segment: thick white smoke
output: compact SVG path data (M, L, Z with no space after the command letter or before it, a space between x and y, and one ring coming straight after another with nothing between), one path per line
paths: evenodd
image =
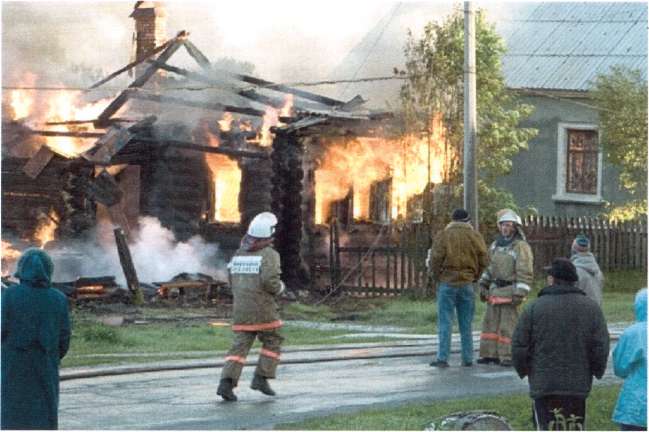
M164 282L181 273L203 273L219 280L226 280L225 262L217 244L208 243L198 236L192 237L186 242L178 242L172 232L161 225L158 219L151 217L140 217L139 222L139 230L135 236L135 240L129 246L133 262L140 282ZM46 248L53 258L55 265L54 280L58 282L72 281L79 277L115 276L118 284L127 286L112 233L99 227L98 235L91 241L62 245L52 249Z
M202 273L217 277L219 273L217 257L218 251L218 245L206 243L200 236L194 236L186 242L177 242L172 232L166 228L162 227L157 219L150 217L141 217L140 222L140 231L137 239L130 248L139 278L143 281L165 281L182 272L193 273ZM221 273L223 270L223 264L221 260Z

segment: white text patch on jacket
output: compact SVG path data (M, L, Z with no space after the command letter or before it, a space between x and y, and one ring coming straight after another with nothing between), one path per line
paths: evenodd
M229 270L231 274L259 274L261 270L262 256L234 256L228 266Z

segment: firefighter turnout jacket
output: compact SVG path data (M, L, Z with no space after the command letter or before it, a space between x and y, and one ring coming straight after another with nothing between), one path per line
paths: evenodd
M488 290L487 301L490 305L501 304L511 304L513 296L525 297L529 295L533 278L533 256L529 244L518 235L509 245L499 246L495 240L489 250L490 264L480 277L479 284Z
M284 285L280 278L281 272L279 254L269 245L261 249L252 251L239 249L228 265L230 282L233 294L233 331L246 331L255 332L276 329L282 326L279 313L279 308L276 298L284 289Z

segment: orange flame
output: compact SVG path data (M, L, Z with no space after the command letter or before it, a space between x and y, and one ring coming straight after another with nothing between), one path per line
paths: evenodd
M329 146L315 174L316 202L316 223L322 223L326 221L331 203L344 197L353 189L353 218L358 219L368 219L370 210L370 192L372 184L387 179L391 179L390 201L391 205L390 215L393 219L406 216L408 200L414 196L423 192L429 182L429 160L430 162L430 182L437 184L442 182L445 165L449 155L444 154L444 132L440 115L433 119L433 134L430 138L430 147L427 139L410 135L398 140L365 137L345 142L335 142Z
M74 120L86 120L96 118L105 108L110 103L110 99L104 99L97 102L80 106L80 100L81 92L77 91L60 91L53 97L47 100L47 106L46 121L52 122ZM94 144L94 140L72 137L47 137L47 144L48 146L59 153L69 157L74 157L87 150ZM50 130L69 132L95 129L90 125L76 126L74 125L59 125Z
M206 159L214 181L214 220L221 222L239 222L241 217L238 206L241 178L241 171L236 161L224 155L218 154L207 154Z
M206 153L205 160L210 171L214 187L214 212L209 218L219 222L240 222L240 215L238 206L241 178L241 171L236 161L224 155L220 154ZM199 122L197 127L194 132L194 138L203 142L207 141L207 144L212 147L219 147L221 143L218 137L212 131L210 126L214 120L205 118ZM223 131L230 127L233 119L231 114L226 113L221 120L218 120L219 126L219 130Z
M35 231L34 237L35 241L39 244L40 248L44 248L47 243L55 239L55 236L54 236L57 225L56 220L59 220L56 212L52 209L49 213L48 217L42 220L42 221L38 226Z
M14 118L16 120L28 117L32 109L33 101L33 92L29 92L24 90L13 90L10 94L10 104L13 110Z
M1 241L2 247L2 258L16 259L19 258L20 254L21 254L18 250L14 249L13 245L9 242L3 240Z
M270 130L271 127L281 125L283 124L279 120L279 116L291 116L293 108L294 98L292 94L286 95L284 106L280 110L270 107L268 107L263 118L263 122L260 133L259 145L263 147L268 147L272 145L274 135Z
M239 123L239 127L241 131L252 131L253 129L253 127L250 121L248 120L240 120Z
M9 103L12 109L13 120L18 120L26 118L31 115L34 105L34 101L35 95L33 90L12 90L9 94ZM36 80L36 75L31 73L27 73L20 82L20 87L34 87Z
M15 267L15 263L20 258L21 252L15 249L11 243L4 240L2 240L1 243L2 250L1 261L2 268L1 272L3 276L9 275L11 269Z
M52 127L43 124L49 122L59 122L75 120L93 120L101 113L113 98L107 98L91 103L85 103L82 99L83 92L79 91L59 90L55 92L38 92L31 90L14 90L8 93L8 103L11 108L12 120L22 120L33 128L63 132L86 131L93 131L94 129L91 123L80 125L59 125ZM94 143L95 139L70 137L47 137L46 142L53 150L67 157L74 157L91 147ZM27 73L20 81L20 87L34 87L39 79L35 74Z
M233 119L233 115L229 112L225 112L222 119L218 121L219 126L221 131L227 132L226 131L231 131L231 126Z

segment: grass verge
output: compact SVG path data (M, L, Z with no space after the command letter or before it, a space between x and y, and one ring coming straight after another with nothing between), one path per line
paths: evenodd
M73 331L70 351L62 363L63 367L150 361L155 359L203 358L228 349L232 339L230 328L210 326L206 317L216 312L210 309L178 309L140 308L139 315L148 324L131 324L118 327L111 327L97 322L97 315L91 312L75 311L73 315ZM282 315L285 320L302 320L328 322L337 321L400 327L411 333L432 334L436 332L437 309L434 300L417 300L402 297L398 298L370 300L346 299L334 306L320 305L316 306L294 303L285 306ZM606 274L607 281L604 292L603 309L608 322L633 322L633 299L636 291L646 285L646 274L641 271L619 271ZM284 328L285 346L373 342L385 341L385 338L367 337L348 339L339 337L353 330L321 330L296 326L289 323ZM473 324L474 330L480 329L486 306L478 300ZM543 280L536 280L530 297L532 301L543 286ZM115 353L120 356L91 357L91 355ZM152 357L156 353L160 353L160 357ZM458 331L456 324L454 331Z
M106 364L115 365L134 362L143 363L164 360L176 360L186 358L203 358L213 356L218 352L223 352L229 349L232 341L232 333L229 327L213 327L205 323L184 324L180 323L166 323L113 327L84 319L78 319L73 328L70 352L62 361L62 367L73 367ZM338 344L346 342L338 337L349 332L344 330L320 330L300 327L287 323L281 330L286 342L284 346L295 346L321 344ZM384 338L365 338L363 342L379 342Z
M531 418L531 400L527 394L513 394L515 395L497 396L409 404L391 408L369 409L354 413L327 416L294 423L275 425L276 430L422 430L433 421L442 417L459 411L482 410L495 411L506 418L514 430L534 430ZM587 401L586 430L617 430L618 426L610 420L619 391L620 385L603 385L594 387Z

